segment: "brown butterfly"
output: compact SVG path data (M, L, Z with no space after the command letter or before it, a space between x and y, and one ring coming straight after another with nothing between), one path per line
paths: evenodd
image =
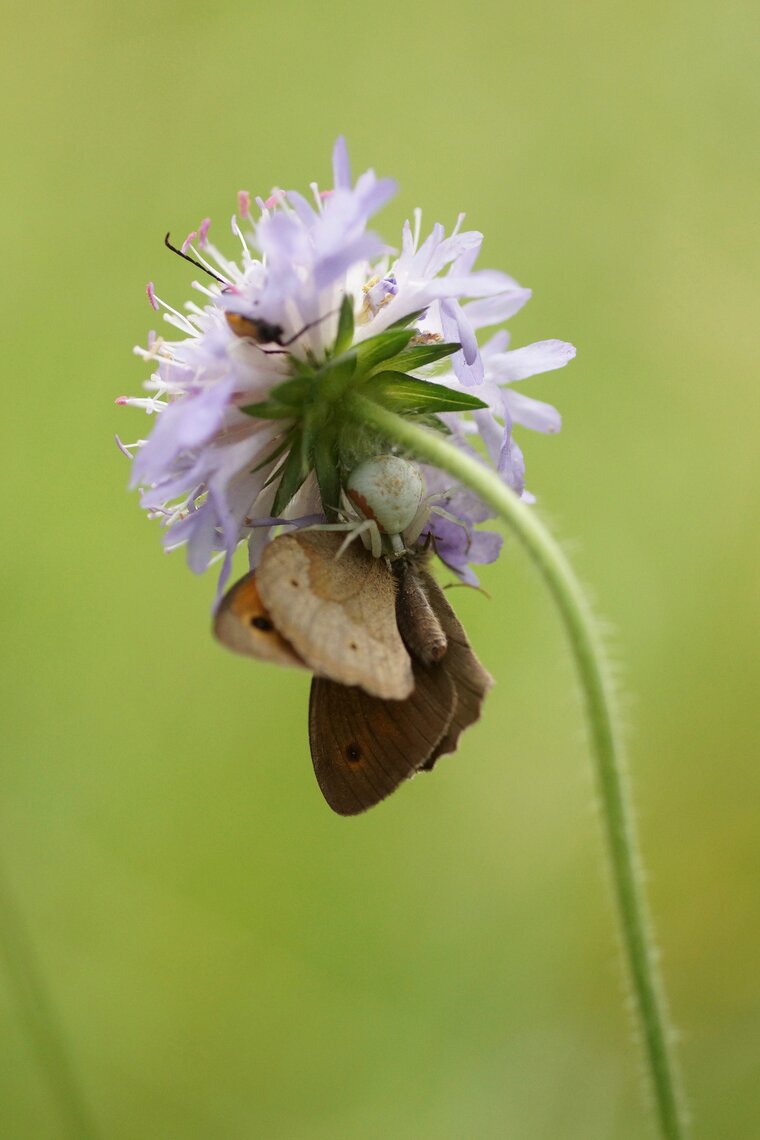
M358 814L388 796L403 780L432 767L440 755L456 750L461 732L478 719L482 702L493 681L472 651L467 636L439 586L424 565L424 556L408 553L397 559L375 558L357 541L337 555L344 542L339 534L306 529L276 538L266 547L258 569L237 582L224 597L215 619L214 634L229 649L267 661L306 668L313 672L309 714L310 749L317 779L329 806L342 815Z

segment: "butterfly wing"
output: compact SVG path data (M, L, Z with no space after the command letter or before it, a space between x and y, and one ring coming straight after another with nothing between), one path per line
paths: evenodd
M457 699L453 684L446 671L438 665L427 667L414 662L414 690L406 700L384 700L370 695L358 687L350 687L319 677L313 679L310 698L309 725L311 754L318 783L329 806L342 816L358 814L384 799L402 782L424 766L446 735L455 713Z
M396 626L395 583L391 571L384 559L375 559L356 541L337 557L344 535L326 531L306 529L278 537L266 547L257 574L258 589L277 630L316 674L345 685L360 686L378 698L400 700L409 696L413 686L411 660Z
M419 572L430 604L447 638L448 646L441 664L451 681L457 697L456 706L449 726L423 766L426 770L430 770L441 755L455 751L463 731L478 720L484 698L494 683L493 678L481 664L471 647L465 631L447 600L443 591L432 576L423 567Z
M431 769L439 756L455 750L463 730L479 718L482 702L493 681L472 651L467 636L437 583L424 568L417 569L425 594L448 643L442 659L427 664L409 657L397 630L394 578L386 563L354 548L335 559L342 538L328 532L304 532L279 538L269 545L258 572L245 576L227 592L215 617L214 633L221 642L234 651L279 664L311 668L319 674L313 678L309 714L310 747L317 780L328 804L341 815L357 814L379 802L420 769Z
M303 660L277 630L269 612L263 605L257 585L255 572L251 572L234 585L225 595L215 616L213 630L218 640L232 651L281 665L306 667Z

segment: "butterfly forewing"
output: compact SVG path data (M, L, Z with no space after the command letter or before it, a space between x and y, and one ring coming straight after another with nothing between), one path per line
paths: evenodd
M309 716L311 754L318 783L330 807L341 815L358 814L385 798L402 782L424 766L446 734L455 712L457 700L453 685L446 671L437 666L427 667L414 663L414 691L406 700L384 700L371 696L358 687L348 687L316 676L312 683Z
M304 530L277 538L266 548L257 575L258 588L277 629L316 674L346 685L358 685L379 698L399 700L408 696L413 686L411 661L396 626L394 579L384 559L374 559L359 542L354 542L337 558L345 535L317 530Z
M277 664L305 667L302 659L276 629L269 613L263 604L257 586L255 573L250 573L234 585L223 598L214 620L214 634L226 647L236 652Z

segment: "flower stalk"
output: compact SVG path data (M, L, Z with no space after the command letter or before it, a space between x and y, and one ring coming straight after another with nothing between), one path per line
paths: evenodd
M637 1019L642 1032L646 1062L654 1093L660 1133L665 1140L684 1140L687 1134L686 1114L678 1079L672 1045L673 1038L640 872L640 860L612 686L607 672L604 651L589 604L564 553L537 516L493 471L440 436L358 395L353 397L352 408L358 422L369 423L393 444L403 447L419 461L435 465L469 489L496 512L517 536L540 571L562 617L580 681L623 946L634 994Z
M44 973L19 907L0 866L0 960L4 962L16 1002L53 1100L59 1108L62 1133L74 1140L94 1140L96 1133L88 1105L67 1049L65 1038Z

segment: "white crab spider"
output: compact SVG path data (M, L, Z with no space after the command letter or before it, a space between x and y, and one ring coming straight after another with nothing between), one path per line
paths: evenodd
M350 473L341 496L341 512L344 522L332 524L317 524L316 529L349 532L336 557L340 556L352 541L359 537L375 559L384 556L392 560L401 557L415 545L433 513L449 519L462 527L466 524L433 502L440 495L426 496L424 479L418 467L410 461L392 454L377 455L361 463Z

